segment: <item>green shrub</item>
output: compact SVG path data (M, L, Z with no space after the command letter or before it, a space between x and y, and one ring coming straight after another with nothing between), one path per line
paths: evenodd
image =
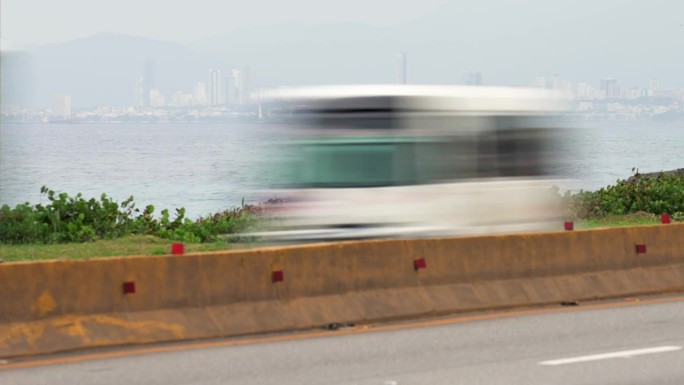
M12 209L7 205L0 206L0 242L9 244L40 243L88 242L100 239L112 239L134 234L149 235L188 243L211 242L216 241L220 235L245 233L256 226L267 205L245 205L209 215L193 221L185 217L185 208L176 209L173 219L167 209L161 211L159 218L155 218L155 206L149 205L141 212L135 206L132 196L119 204L103 193L99 199L84 199L80 193L73 197L65 193L58 194L44 186L40 191L50 202L46 205L38 204L33 206L28 203L21 204ZM596 219L642 212L658 215L668 213L677 221L684 221L684 174L666 173L643 175L637 172L629 179L619 180L613 185L594 191L566 192L561 195L557 187L551 191L562 200L568 217L576 219Z
M618 180L615 185L605 187L593 192L584 190L574 194L567 192L562 196L568 215L577 219L585 219L602 218L609 215L622 215L643 212L659 215L665 213L672 215L677 220L684 211L684 175L673 173L661 173L645 175L639 174L637 170L631 178L624 180Z
M142 213L136 208L132 196L119 204L111 199L106 194L102 194L99 200L93 198L85 200L80 193L75 196L70 196L65 193L58 194L46 187L42 187L41 192L50 202L46 205L39 204L32 206L28 203L18 205L13 209L4 204L0 209L0 242L13 244L26 243L52 243L87 242L99 239L112 239L134 234L149 235L191 243L215 241L220 234L231 234L245 231L258 220L263 207L245 205L208 216L195 221L185 218L185 208L178 208L172 220L168 210L162 210L159 220L154 217L155 207L151 205L146 206Z

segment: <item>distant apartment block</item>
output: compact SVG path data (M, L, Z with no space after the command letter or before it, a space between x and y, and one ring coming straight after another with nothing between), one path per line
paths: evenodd
M559 75L554 75L551 79L551 89L556 90L570 92L572 92L572 83L568 80L564 78Z
M209 71L208 94L208 103L213 106L223 104L224 101L222 89L222 79L221 70L211 69Z
M606 99L617 99L622 97L622 91L621 87L616 79L612 78L605 78L601 80L601 90Z
M66 120L71 118L71 94L57 94L53 96L52 105L52 115L56 118Z
M480 72L476 72L464 71L462 75L462 84L465 85L481 85L483 84L482 79L482 75Z
M193 105L194 95L191 93L186 93L182 91L178 91L173 93L171 99L171 105L175 107L187 107Z
M408 84L408 58L406 52L400 52L398 56L398 73L397 80L398 84Z
M538 88L546 89L547 87L547 83L546 78L542 76L543 77L537 77L533 80L532 85L533 87Z
M198 82L195 84L193 96L193 104L196 105L206 105L207 101L206 84L202 82Z
M580 100L590 100L597 99L598 97L596 90L587 83L583 82L577 83L575 97Z
M166 103L165 97L159 90L155 89L151 89L149 92L149 106L154 107L163 107Z
M150 100L150 92L155 86L155 68L156 66L154 61L148 60L144 65L143 69L142 88L142 106L146 107L151 105Z
M136 83L134 89L134 99L133 97L134 102L133 103L134 107L144 107L145 105L145 99L144 95L145 93L143 84L143 80L142 78L137 82Z
M655 79L651 79L649 82L649 90L654 91L658 91L660 88L660 84L659 80Z
M243 69L235 69L231 70L231 76L226 80L227 90L227 98L228 104L235 105L242 105L250 102L250 84L249 71L248 67Z

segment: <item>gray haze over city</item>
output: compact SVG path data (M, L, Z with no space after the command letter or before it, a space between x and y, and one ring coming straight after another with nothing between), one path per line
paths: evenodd
M54 102L54 94L69 94L71 108L133 105L135 84L143 78L146 63L154 62L154 86L169 105L173 93L191 95L199 82L207 82L209 69L220 69L226 78L232 69L248 69L251 89L306 84L397 83L397 53L408 52L408 83L462 84L465 72L478 73L484 85L544 86L575 91L579 83L598 89L607 87L600 79L614 78L623 89L613 97L628 97L630 87L636 87L633 96L645 95L648 91L684 88L684 48L684 2L677 0L561 0L403 1L381 0L354 0L327 2L313 0L271 1L215 1L171 2L162 0L101 2L82 0L2 0L3 106L45 108Z

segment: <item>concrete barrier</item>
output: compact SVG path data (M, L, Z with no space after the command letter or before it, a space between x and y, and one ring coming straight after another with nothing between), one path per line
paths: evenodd
M0 357L4 358L114 345L208 338L305 329L346 322L364 323L469 311L498 309L645 294L684 291L684 224L544 233L433 239L366 241L168 256L111 258L82 261L55 261L0 264ZM637 245L645 245L645 253L637 253Z

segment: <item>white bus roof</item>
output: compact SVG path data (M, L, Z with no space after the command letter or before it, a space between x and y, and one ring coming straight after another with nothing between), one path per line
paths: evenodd
M503 87L467 86L398 85L344 85L336 86L285 87L264 92L259 95L262 101L301 103L319 102L334 106L336 100L343 101L344 108L365 107L370 99L378 98L391 99L395 107L418 110L449 111L513 111L558 112L566 110L570 99L567 93L549 90L526 88Z

